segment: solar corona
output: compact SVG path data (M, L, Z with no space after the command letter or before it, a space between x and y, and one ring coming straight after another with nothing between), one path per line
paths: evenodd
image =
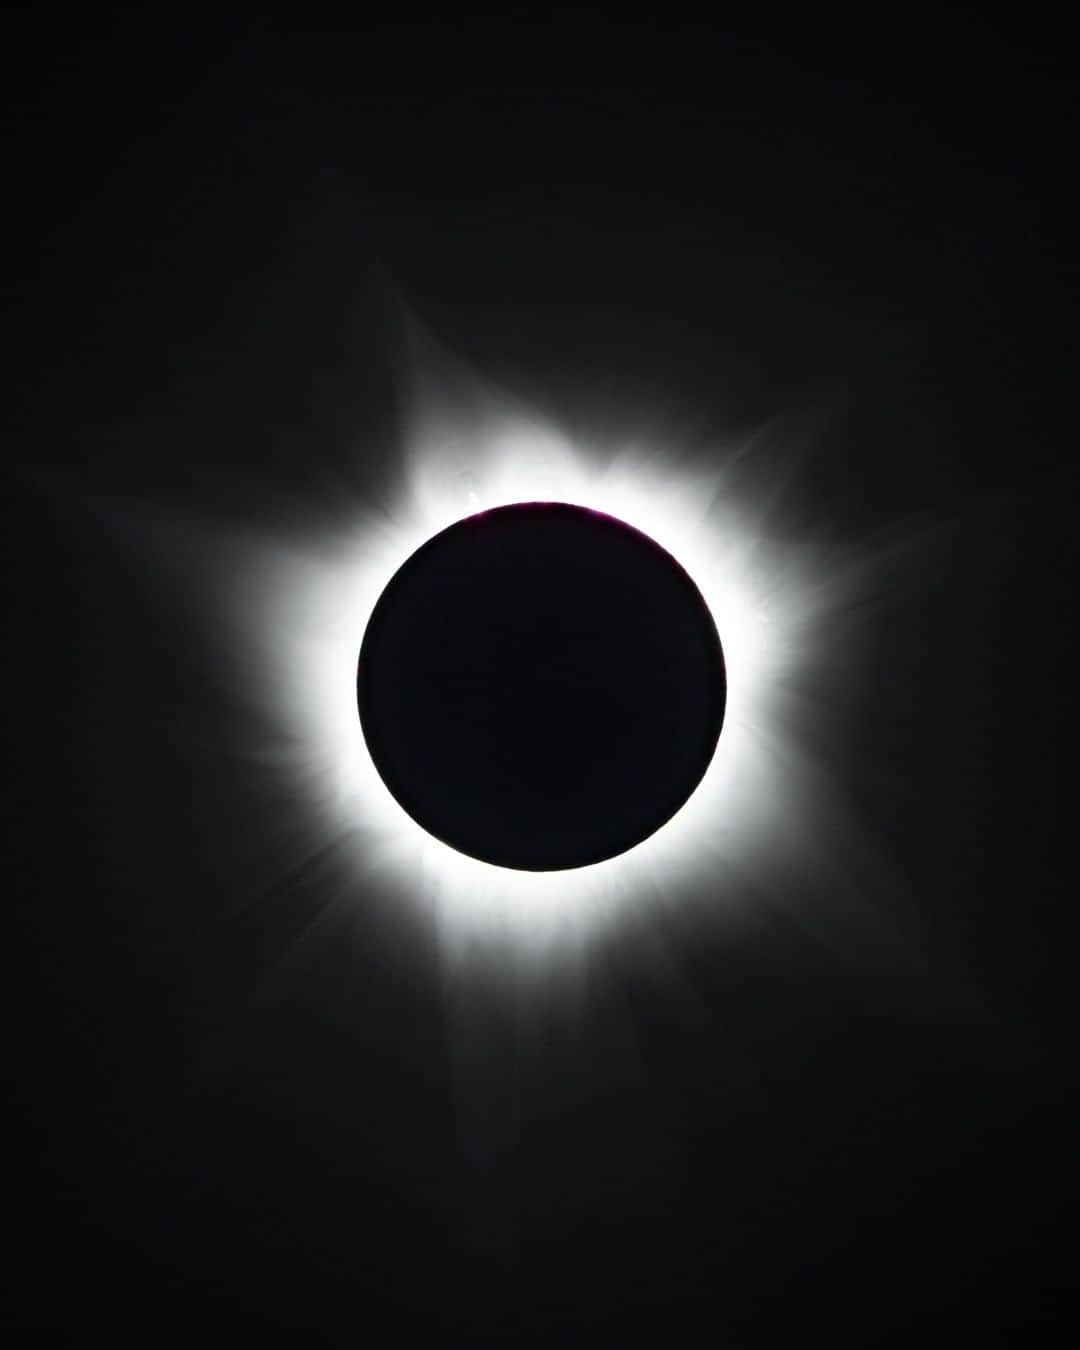
M639 924L697 903L706 879L723 877L721 892L709 889L710 923L741 923L740 880L751 874L766 888L800 853L799 818L828 809L829 795L798 741L799 728L822 713L808 698L815 670L830 661L833 614L847 591L830 560L783 533L783 521L756 497L755 456L739 441L699 463L669 434L657 444L568 434L550 420L512 405L492 386L474 379L468 399L450 397L464 377L433 359L420 362L397 470L382 489L334 495L330 507L308 506L268 534L230 533L219 541L224 586L211 591L230 643L232 685L261 721L251 752L279 796L281 810L266 866L329 868L339 880L341 906L362 923L360 893L377 894L403 923L421 922L451 960L480 949L538 970L558 969L622 924Z

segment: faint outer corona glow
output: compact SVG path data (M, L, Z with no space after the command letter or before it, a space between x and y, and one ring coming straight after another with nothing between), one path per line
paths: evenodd
M706 877L722 907L725 877L745 876L775 849L800 808L803 761L780 713L789 679L813 661L820 644L814 620L832 599L802 554L767 536L751 503L735 500L726 486L723 456L711 459L707 470L681 462L670 444L593 452L491 396L472 423L428 412L407 443L395 500L351 502L333 526L305 524L272 546L249 548L227 600L235 626L247 631L240 679L280 732L279 749L269 757L309 816L302 845L310 855L333 845L350 850L358 895L378 884L431 911L445 936L524 940L534 952L583 938L631 908L672 903ZM356 658L371 611L390 578L422 543L455 521L486 509L523 501L562 501L606 513L644 532L677 559L699 587L721 635L727 667L727 707L722 735L705 777L677 814L653 835L620 856L571 871L527 872L506 869L457 853L418 826L392 797L369 757L356 708Z

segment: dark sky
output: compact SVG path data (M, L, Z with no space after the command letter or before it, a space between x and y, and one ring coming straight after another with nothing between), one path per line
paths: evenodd
M1060 32L871 26L750 35L687 25L476 23L293 32L235 22L194 30L157 19L9 30L14 140L5 169L15 353L9 362L5 543L8 945L16 960L7 1199L16 1227L13 1316L49 1335L104 1334L113 1345L221 1344L273 1334L317 1344L620 1345L633 1333L666 1344L875 1344L946 1335L980 1345L1058 1343L1064 1314L1066 990L1072 668L1074 225L1068 211L1070 87ZM643 926L599 945L579 986L554 978L525 1010L512 976L448 979L423 916L360 890L349 934L321 919L345 882L334 858L275 873L293 805L233 746L267 731L215 675L197 600L102 526L104 506L272 528L298 502L396 491L401 441L395 319L405 310L483 375L574 416L628 406L699 428L701 444L787 414L824 427L800 457L787 519L860 547L927 534L935 543L858 614L860 671L843 718L801 728L905 885L937 991L900 997L815 926L821 878L793 875L770 940L742 948L720 929L675 919L660 941Z

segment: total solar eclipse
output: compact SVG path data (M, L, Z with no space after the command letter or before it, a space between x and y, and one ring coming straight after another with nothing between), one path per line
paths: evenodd
M460 853L500 866L533 872L576 868L614 857L650 836L675 814L699 784L713 756L724 718L726 679L720 638L701 593L674 558L646 535L609 516L569 504L532 502L506 506L463 519L426 541L394 574L375 605L361 643L357 687L362 730L375 766L396 801L421 827Z

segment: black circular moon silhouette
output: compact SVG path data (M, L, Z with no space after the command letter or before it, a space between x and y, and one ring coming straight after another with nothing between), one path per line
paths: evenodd
M499 508L459 521L427 541L395 573L374 608L364 635L359 659L358 700L363 732L375 766L397 802L424 829L461 853L504 867L534 871L574 868L616 856L650 836L677 812L705 775L720 733L727 694L723 653L711 614L692 579L668 553L641 532L606 515L562 503L523 503Z

